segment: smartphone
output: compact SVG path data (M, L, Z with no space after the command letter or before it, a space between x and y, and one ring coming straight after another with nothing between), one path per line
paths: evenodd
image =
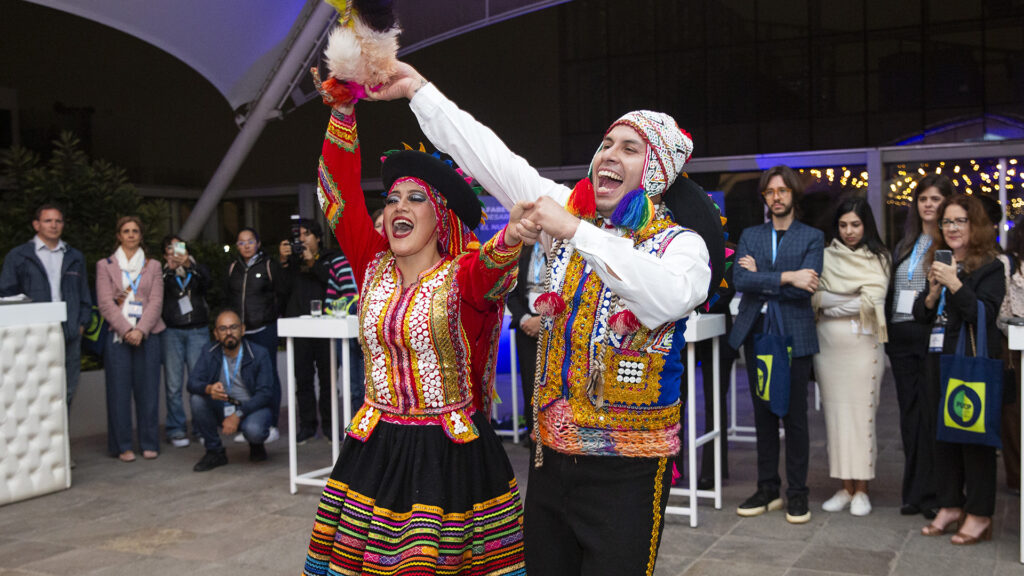
M186 254L187 250L185 242L179 242L174 242L173 250L174 254L178 256L182 256Z
M952 265L952 252L949 250L936 250L935 255L934 262L940 262L947 265Z

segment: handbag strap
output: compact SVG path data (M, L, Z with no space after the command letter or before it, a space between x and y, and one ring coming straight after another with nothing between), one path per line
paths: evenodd
M778 300L767 300L767 309L763 324L763 333L783 335L783 325L781 309Z
M987 335L987 324L985 306L979 299L976 304L978 308L977 313L976 330L977 334L977 346L975 346L974 337L970 330L971 328L969 324L963 323L957 342L956 354L962 356L966 356L966 343L965 332L970 339L975 357L988 358Z

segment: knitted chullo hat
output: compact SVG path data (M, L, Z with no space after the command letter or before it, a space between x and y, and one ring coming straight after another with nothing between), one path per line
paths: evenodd
M674 119L667 114L644 110L638 110L626 114L611 124L605 134L620 125L629 126L638 133L647 145L647 155L645 159L642 187L625 194L610 219L613 224L638 231L649 225L653 218L654 208L650 198L664 193L673 183L692 154L693 142L690 135L679 128ZM579 182L574 189L567 206L569 211L580 218L588 219L596 217L596 201L592 184L593 160L587 178Z
M689 134L679 128L674 119L667 114L644 110L637 110L626 114L610 125L606 134L618 125L625 125L634 129L648 145L648 150L644 168L643 187L648 196L659 195L668 189L682 171L684 165L693 153L693 143Z

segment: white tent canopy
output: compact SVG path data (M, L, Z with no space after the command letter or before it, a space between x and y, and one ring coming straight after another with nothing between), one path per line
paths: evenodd
M239 113L236 119L242 127L179 233L187 239L194 237L211 215L266 124L289 102L294 108L315 96L306 71L320 58L327 32L337 18L334 9L320 0L26 0L96 21L141 39L173 55L205 77ZM394 8L403 31L400 40L403 54L475 29L570 0L394 0Z

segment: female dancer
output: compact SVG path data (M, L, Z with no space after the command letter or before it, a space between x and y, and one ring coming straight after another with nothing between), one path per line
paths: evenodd
M320 501L305 567L305 574L525 574L522 539L522 508L512 468L489 422L495 350L505 296L514 284L521 244L515 228L523 207L513 210L509 226L477 250L471 230L481 221L481 206L468 182L450 164L423 152L407 150L385 156L381 175L387 190L383 237L374 230L360 186L360 156L353 108L335 105L325 138L319 170L318 200L355 273L360 291L359 321L367 374L366 399L347 430L348 437Z
M825 250L819 288L812 301L819 314L817 329L820 351L814 358L814 365L822 395L825 413L830 476L842 480L843 487L822 505L823 510L836 513L849 505L851 514L861 516L870 514L871 506L867 491L868 481L874 478L877 447L874 422L885 363L881 344L887 341L884 304L890 266L888 254L879 237L870 207L864 198L853 197L843 201L837 209L833 230L834 240Z

